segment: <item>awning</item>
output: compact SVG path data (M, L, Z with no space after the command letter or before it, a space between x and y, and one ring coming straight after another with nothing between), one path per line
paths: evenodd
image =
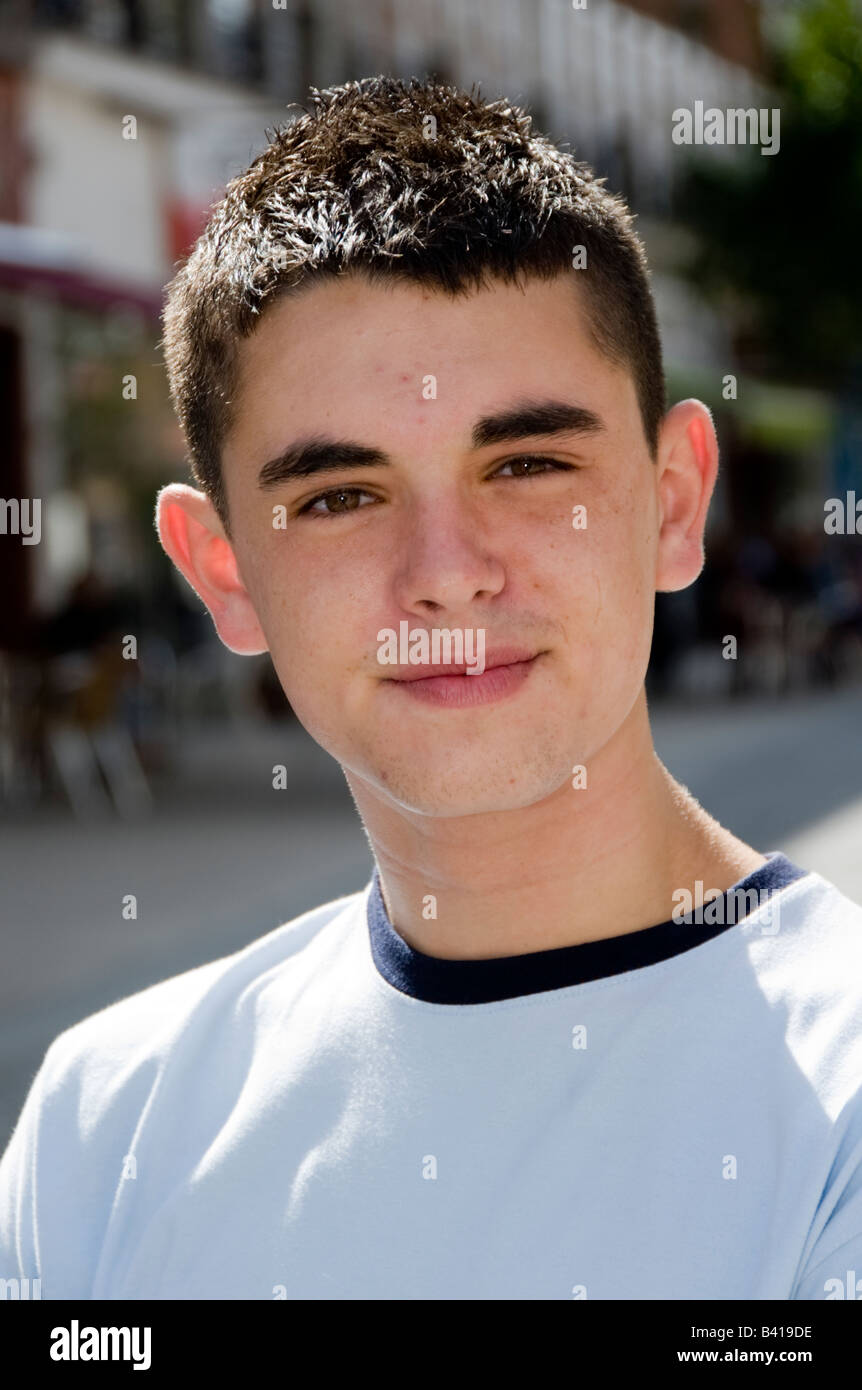
M0 286L22 292L36 290L47 291L63 302L80 307L107 311L120 305L133 308L157 320L162 309L162 292L160 288L136 285L103 275L84 261L76 243L59 233L21 224L0 223Z

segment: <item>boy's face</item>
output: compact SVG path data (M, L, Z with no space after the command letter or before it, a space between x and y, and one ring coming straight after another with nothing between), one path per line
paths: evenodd
M353 276L316 285L271 306L252 338L242 343L235 426L224 446L223 465L237 566L287 698L305 728L347 771L386 799L416 812L447 816L524 807L555 792L614 738L641 694L651 641L654 591L662 578L661 515L683 505L649 453L631 376L602 357L590 340L573 275L520 288L500 284L458 299L395 282L381 289ZM378 632L408 629L485 629L485 674L417 684L391 679L419 669L380 664ZM388 461L332 469L261 487L259 470L290 447L323 438L380 452ZM473 432L480 421L550 402L590 412L599 422L589 429L475 443ZM493 675L495 652L506 648L529 661ZM679 563L667 559L668 587L679 587Z

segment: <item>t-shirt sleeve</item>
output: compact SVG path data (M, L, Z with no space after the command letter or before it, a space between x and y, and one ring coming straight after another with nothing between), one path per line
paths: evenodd
M118 1187L122 1184L124 1155L130 1150L134 1128L153 1083L155 1068L152 1061L134 1062L121 1027L114 1041L112 1026L129 1015L106 1011L59 1035L49 1047L29 1091L11 1139L0 1164L0 1278L40 1279L40 1299L92 1299L94 1282Z
M41 1279L36 1206L36 1154L44 1063L32 1083L11 1138L0 1162L0 1279L19 1281Z
M849 1115L812 1228L806 1252L790 1298L800 1300L862 1300L862 1090L859 1090L849 1108Z
M47 1050L29 1092L0 1165L0 1279L41 1279L41 1299L92 1299L118 1195L122 1193L138 1129L166 1065L196 1008L201 1005L202 1028L206 1027L205 1003L210 986L218 981L225 962L217 961L157 984L85 1018L56 1037ZM218 1021L225 1006L214 989L211 1012Z

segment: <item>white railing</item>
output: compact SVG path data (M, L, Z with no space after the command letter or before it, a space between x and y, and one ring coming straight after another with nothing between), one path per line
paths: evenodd
M381 8L380 1L350 8L367 30L378 10L391 13L393 31L391 42L401 72L413 55L440 53L455 83L468 87L480 81L484 94L541 97L548 131L554 138L568 140L581 157L593 159L610 150L625 148L634 185L630 193L661 198L683 161L671 138L673 110L700 102L721 107L770 105L764 87L745 69L725 60L705 46L612 0L589 0L586 10L574 10L568 0L391 0ZM345 7L339 5L340 23L344 24ZM720 158L727 148L716 147Z

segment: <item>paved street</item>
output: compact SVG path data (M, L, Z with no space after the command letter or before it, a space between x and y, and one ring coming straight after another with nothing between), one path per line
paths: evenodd
M370 852L339 768L296 726L266 726L248 731L217 730L198 734L186 748L181 776L160 791L157 811L150 819L128 826L112 820L81 825L59 810L0 823L4 969L0 981L0 1149L4 1144L44 1050L59 1031L93 1011L160 979L232 951L300 912L365 885L371 870ZM802 697L776 702L665 706L652 711L657 747L668 768L727 826L762 850L778 849L832 879L844 892L862 902L862 691L849 689L836 696ZM285 763L289 787L278 792L270 784L274 763ZM123 920L122 899L131 892L138 897L138 920Z

